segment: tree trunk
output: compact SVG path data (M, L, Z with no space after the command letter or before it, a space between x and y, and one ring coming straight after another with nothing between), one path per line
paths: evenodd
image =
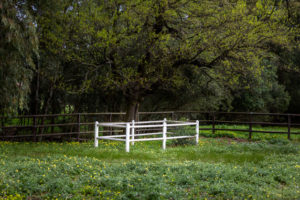
M31 87L30 101L29 108L29 113L27 114L31 114L36 115L40 113L40 101L39 97L40 83L40 72L39 61L37 61L36 66L36 71L34 72L34 76L32 80Z
M139 102L137 101L129 101L128 104L126 111L126 115L125 120L127 122L131 122L133 120L137 121L135 120L137 120L137 116L139 108Z
M44 105L43 110L43 114L45 114L45 115L48 114L48 110L50 105L50 103L52 99L54 90L54 86L50 86L50 88L49 95L45 104ZM43 127L42 126L39 133L40 135L44 134L44 132L45 128ZM44 116L41 119L41 123L39 124L44 125L45 118ZM42 140L42 136L39 137L39 142L43 141ZM45 129L48 130L48 129L49 128Z

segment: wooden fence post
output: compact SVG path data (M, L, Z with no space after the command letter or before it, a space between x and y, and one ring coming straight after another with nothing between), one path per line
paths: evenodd
M215 134L215 112L213 112L212 115L212 133Z
M54 124L55 123L54 116L52 116L51 119L51 124ZM51 133L54 133L54 126L51 126Z
M252 112L250 112L249 119L249 134L248 139L250 140L252 137Z
M80 132L81 124L80 126L81 120L80 122L81 118L80 120L81 116L80 113L78 113L77 118L77 141L79 141L80 137Z
M4 123L5 118L3 117L1 117L1 122L2 136L3 141L5 137L4 136L6 135L5 130L5 121Z
M291 131L291 117L289 113L288 115L288 138L290 141L291 137L290 138Z
M172 117L171 115L172 120L175 120L175 113L176 112L172 111Z
M32 130L34 137L34 142L37 142L37 130L36 126L37 122L36 124L37 120L36 122L36 116L33 116L33 126Z

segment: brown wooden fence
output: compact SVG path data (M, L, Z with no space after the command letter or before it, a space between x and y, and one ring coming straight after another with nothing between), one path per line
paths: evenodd
M69 140L77 140L77 141L90 139L93 135L94 122L97 121L103 122L124 121L125 113L122 112L118 113L83 113L61 114L35 115L26 115L11 117L0 117L1 126L0 127L0 138L3 140L30 140L34 141L51 140L60 140L64 139ZM291 134L300 134L300 122L299 124L300 114L263 113L245 112L213 112L191 111L165 111L161 112L138 112L138 121L149 120L162 119L165 117L176 120L182 119L185 120L194 120L196 119L200 121L200 130L210 130L213 135L217 131L231 131L248 132L250 140L252 137L252 133L259 133L286 134L288 139L291 139ZM256 130L252 127L258 125L271 127L277 126L286 127L285 131L278 131ZM218 128L216 126L221 124L238 125L246 125L248 129L232 128ZM112 130L103 130L104 133L110 134ZM210 125L210 127L204 127L204 125Z

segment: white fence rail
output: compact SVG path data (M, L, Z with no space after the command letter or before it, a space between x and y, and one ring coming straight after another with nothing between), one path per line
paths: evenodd
M143 121L135 122L134 120L131 122L127 122L101 123L95 122L95 139L94 143L95 147L98 147L98 139L106 140L121 141L125 142L125 148L126 152L130 152L130 143L134 146L134 142L145 141L151 141L162 140L162 147L165 151L166 147L166 141L169 139L195 138L197 145L199 141L199 121L194 122L176 121L169 120L163 119L165 120L153 121ZM180 126L195 126L195 135L190 135L174 136L168 137L167 134L172 134L172 132L168 132L168 127L178 127ZM118 128L122 128L126 130L124 135L119 135L99 136L99 127L103 127ZM143 133L135 134L140 129L144 129L146 128L162 128L160 132L147 133ZM152 136L155 135L162 135L162 137L148 138L143 138L137 139L138 137L143 136Z

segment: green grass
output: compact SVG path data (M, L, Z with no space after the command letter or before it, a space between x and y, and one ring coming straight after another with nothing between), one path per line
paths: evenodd
M295 141L290 142L282 139L254 142L238 142L226 139L200 138L200 145L174 146L175 142L168 141L166 152L161 149L161 142L140 142L131 147L131 152L126 154L124 144L120 142L104 142L100 141L99 148L94 148L92 143L22 143L0 142L0 199L119 199L300 199L300 164L299 143Z
M245 125L224 125L220 124L215 126L216 129L240 129L247 130L246 132L242 131L221 131L217 130L214 135L213 135L211 130L202 130L200 131L200 135L202 135L206 137L226 137L233 138L248 139L249 134L248 129L249 131L249 126ZM287 134L266 133L257 133L253 132L252 135L252 140L261 140L280 139L287 139ZM253 126L253 131L276 131L287 132L287 127L281 127L271 126L267 127L257 126ZM291 134L291 139L300 142L300 134ZM300 128L296 128L292 127L290 132L296 132L300 133ZM199 127L202 128L212 128L212 126L210 125L203 125Z

